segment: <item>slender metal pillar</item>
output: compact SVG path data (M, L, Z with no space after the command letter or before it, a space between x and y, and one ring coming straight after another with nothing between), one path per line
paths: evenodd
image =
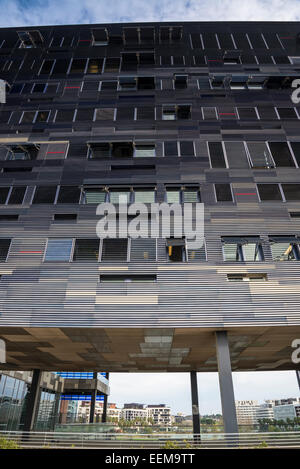
M97 393L97 379L98 375L97 372L94 372L93 375L93 379L96 380L95 385L95 389L92 390L91 395L90 416L89 414L89 423L94 423L95 416L95 412Z
M38 369L34 369L33 372L32 381L30 386L30 390L28 394L26 401L26 408L25 412L24 419L23 431L28 432L34 430L35 421L36 421L37 414L40 398L40 388L42 373L42 371Z
M108 397L105 393L104 395L103 409L102 418L102 423L106 423L107 421L107 413L108 401ZM109 373L108 374L107 372L106 377L109 381Z
M199 435L200 433L200 418L199 405L198 394L197 379L197 375L196 371L191 371L190 373L191 389L192 411L193 427L193 432L194 436Z
M300 370L296 370L296 374L299 388L300 391Z
M225 433L238 433L238 428L236 412L232 375L231 364L227 332L225 331L218 331L216 334L216 342L219 380L224 428Z
M90 408L89 423L94 423L95 411L96 400L97 394L97 389L93 389L91 393L91 403Z

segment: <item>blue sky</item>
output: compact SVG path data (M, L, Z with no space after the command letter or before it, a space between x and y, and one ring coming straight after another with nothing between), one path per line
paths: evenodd
M253 0L249 1L233 0L116 0L109 1L104 0L0 0L0 27L7 27L33 25L99 23L141 21L274 21L300 21L300 0ZM171 405L173 410L190 413L190 398L189 375L185 373L169 374L138 374L134 375L117 373L111 375L111 402L116 402L121 406L124 402L165 403ZM255 399L260 400L292 396L300 396L294 372L274 372L260 373L234 373L236 399ZM220 411L220 401L217 373L200 373L198 377L201 414Z
M93 23L141 21L222 21L228 20L235 21L247 20L260 21L268 20L273 21L300 21L300 0L253 0L249 1L233 0L115 0L111 1L103 0L0 0L1 11L0 20L0 27L30 25Z

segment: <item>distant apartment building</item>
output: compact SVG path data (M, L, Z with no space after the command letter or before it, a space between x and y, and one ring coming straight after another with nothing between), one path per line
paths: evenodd
M171 425L174 420L174 419L171 415L171 408L167 406L164 404L160 404L158 405L148 405L147 407L148 415L148 419L152 419L154 424L157 425Z
M259 407L258 401L252 400L245 400L243 401L235 401L236 405L237 420L239 425L253 425L257 423L257 411Z
M300 417L300 398L290 398L286 399L282 399L277 401L275 401L274 412L274 419L277 420L282 420L293 419L297 417Z
M171 425L174 419L171 415L171 408L164 404L147 405L136 403L126 403L120 413L120 418L127 420L134 420L138 418L144 419L152 421L154 425Z
M148 414L147 410L144 406L144 404L131 403L129 404L124 404L124 406L120 413L120 418L127 420L132 421L138 418L141 419L146 419L148 418Z
M256 411L256 423L259 423L260 420L266 419L270 420L274 419L274 401L265 401L265 403L259 405L259 406Z

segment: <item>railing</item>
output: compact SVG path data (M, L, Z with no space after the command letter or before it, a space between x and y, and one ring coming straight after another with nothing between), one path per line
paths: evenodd
M250 448L300 448L300 432L257 433L237 434L203 434L199 435L185 434L178 435L162 434L154 434L102 433L74 433L40 432L0 431L0 440L3 438L14 442L21 448L69 448L74 448L78 449L82 448L131 449L175 449L186 448L197 449Z

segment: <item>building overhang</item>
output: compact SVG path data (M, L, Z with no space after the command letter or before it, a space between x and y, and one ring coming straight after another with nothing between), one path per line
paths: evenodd
M6 363L1 364L1 369L12 370L31 370L38 368L47 371L91 371L124 372L187 372L193 370L208 372L217 371L217 363L215 341L215 331L226 329L198 328L42 328L0 327L0 338L5 341L7 354ZM299 369L299 365L292 362L291 356L294 349L292 343L294 339L300 338L300 326L280 326L276 327L226 327L228 333L233 371L272 370L288 370Z

